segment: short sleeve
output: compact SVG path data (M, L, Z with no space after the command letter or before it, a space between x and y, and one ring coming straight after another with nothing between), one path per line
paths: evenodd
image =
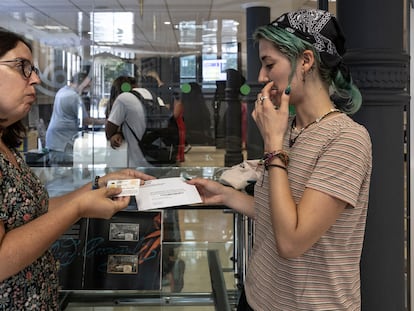
M126 118L126 108L125 104L126 100L125 95L127 94L120 94L115 100L111 111L109 116L108 117L108 121L109 121L118 126L122 125Z
M317 161L316 166L306 186L318 190L338 198L353 206L357 203L361 188L364 182L370 176L372 164L372 149L370 137L366 129L362 126L358 126L342 128L329 142L322 150Z

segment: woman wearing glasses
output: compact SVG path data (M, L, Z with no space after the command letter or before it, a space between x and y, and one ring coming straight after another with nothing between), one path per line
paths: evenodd
M361 104L361 95L354 84L342 58L345 52L343 35L335 18L328 11L305 9L284 14L273 22L256 30L255 38L258 43L261 66L258 79L264 86L258 95L252 115L263 137L264 149L263 165L259 167L262 177L255 183L254 198L210 180L198 179L189 181L198 187L206 203L224 204L254 219L254 241L245 283L245 292L241 297L238 310L283 311L307 311L326 310L357 311L361 309L359 265L364 234L372 161L371 141L367 130L348 117L357 111ZM293 106L296 115L289 117L289 105Z
M93 191L91 183L63 196L49 199L47 192L36 176L30 169L16 149L24 136L25 128L21 120L27 115L36 98L35 86L40 83L38 71L33 65L31 46L21 36L0 29L0 264L0 310L58 310L58 283L56 262L48 249L69 227L83 217L108 219L128 205L129 197L113 199L122 189L105 187L106 182L110 179L140 178L144 180L152 177L130 169L112 173L95 179Z

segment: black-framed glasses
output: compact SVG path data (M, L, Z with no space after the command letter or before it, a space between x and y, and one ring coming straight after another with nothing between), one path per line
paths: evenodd
M38 76L39 74L39 69L34 66L29 60L21 58L15 58L17 59L0 61L0 64L13 63L19 63L19 67L21 68L21 72L23 76L25 79L29 79L31 76L32 72L35 72Z

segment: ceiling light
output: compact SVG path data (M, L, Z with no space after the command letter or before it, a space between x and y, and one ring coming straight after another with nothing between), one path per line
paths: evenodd
M184 45L203 45L203 42L193 42L187 41L189 42L178 42L178 45L181 45L179 46Z
M44 25L40 26L33 26L37 29L42 30L47 30L60 31L69 30L69 28L65 26L55 25Z

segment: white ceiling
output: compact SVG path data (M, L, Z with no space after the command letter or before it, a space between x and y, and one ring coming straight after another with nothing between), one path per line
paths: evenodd
M92 45L98 35L98 21L95 17L93 24L90 20L94 18L91 13L102 12L133 12L133 17L130 22L126 17L116 18L100 26L119 28L126 26L132 29L133 37L129 45L124 39L117 43L111 43L112 46L136 53L175 54L191 52L203 48L196 43L204 40L199 37L194 38L177 29L177 25L183 22L194 22L199 27L208 21L218 20L220 24L224 20L233 20L238 22L237 31L237 41L243 45L246 40L245 22L246 8L250 6L266 6L271 8L271 17L275 17L289 10L306 6L316 7L318 3L314 0L280 0L253 2L249 2L241 0L0 0L0 26L22 33L45 44L68 49ZM186 40L194 43L189 46L183 46L178 43ZM104 28L105 33L112 31ZM97 43L102 46L107 45L103 43ZM91 24L95 26L90 30ZM164 22L170 22L169 26Z

